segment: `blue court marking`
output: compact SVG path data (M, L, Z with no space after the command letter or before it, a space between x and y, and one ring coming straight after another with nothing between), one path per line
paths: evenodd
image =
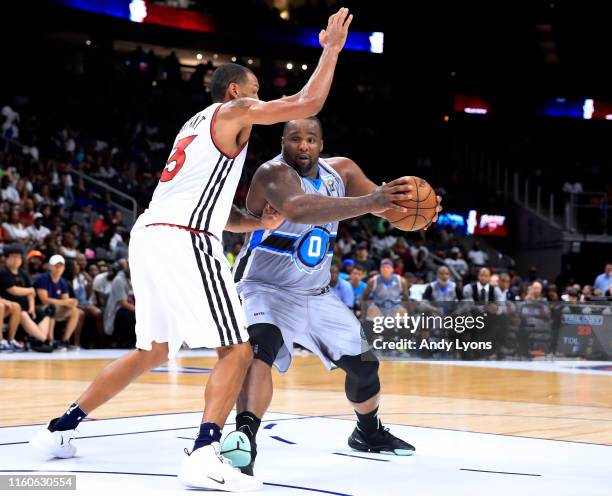
M157 477L176 477L176 475L172 474L141 473L127 472L103 471L97 471L75 470L70 471L64 470L8 470L0 469L0 473L37 473L41 472L48 473L52 472L55 473L72 473L95 474L122 475L150 476ZM263 485L288 488L333 495L338 496L353 496L351 494L306 487L275 483L264 482Z
M202 367L173 367L161 366L149 371L156 373L170 373L193 374L209 374L212 372L212 368Z
M331 453L335 455L336 455L363 459L368 460L386 462L390 462L387 459L373 458L362 456L349 454L336 452Z
M271 423L266 425L262 428L267 429L271 429L278 424L275 423Z
M285 439L278 436L270 436L271 438L284 443L292 445L295 445L296 443Z

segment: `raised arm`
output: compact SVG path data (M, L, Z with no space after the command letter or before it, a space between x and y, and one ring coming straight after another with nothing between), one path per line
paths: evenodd
M347 8L342 8L329 18L327 28L319 33L319 40L323 50L317 66L306 85L295 95L266 102L253 98L239 98L222 107L218 116L219 120L234 120L243 127L258 124L270 125L281 122L309 117L318 113L322 108L329 93L338 57L345 43L353 16L349 12Z
M356 197L330 197L318 195L307 194L302 190L300 178L294 169L282 162L270 162L259 167L252 180L247 199L247 208L256 215L261 215L266 204L270 205L285 218L292 222L306 224L327 223L354 217L367 213L382 211L392 208L402 211L406 210L392 202L411 199L409 180L406 176L379 187L369 194Z

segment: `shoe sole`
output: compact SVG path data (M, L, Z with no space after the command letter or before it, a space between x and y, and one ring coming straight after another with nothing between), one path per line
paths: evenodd
M258 491L264 488L262 483L253 483L249 485L239 484L232 486L232 483L225 482L222 484L207 476L206 480L199 479L196 481L179 473L178 478L181 483L188 488L214 490L226 492L245 492Z
M415 450L403 449L397 449L393 451L388 451L379 449L365 448L358 444L352 444L349 441L349 447L355 451L373 453L396 456L412 456L415 454Z
M29 441L29 445L37 452L42 456L43 454L46 459L60 458L58 459L67 459L75 457L76 453L76 448L73 453L66 456L62 456L62 454L57 454L51 446L42 439L41 440L38 436Z

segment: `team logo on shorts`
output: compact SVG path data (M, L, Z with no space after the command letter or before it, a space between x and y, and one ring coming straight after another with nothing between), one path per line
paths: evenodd
M324 227L318 226L306 232L296 241L293 255L293 259L299 269L303 271L311 273L321 268L329 250L330 244L330 231Z

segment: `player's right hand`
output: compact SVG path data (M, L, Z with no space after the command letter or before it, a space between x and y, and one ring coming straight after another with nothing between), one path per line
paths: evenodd
M341 8L337 13L329 16L327 28L321 31L319 35L319 41L322 47L335 50L339 53L342 49L346 41L348 34L348 30L353 18L353 14L349 15L349 8Z
M395 202L409 200L413 198L411 192L413 189L411 178L407 176L403 176L388 183L384 183L373 191L370 195L372 203L370 210L373 213L379 213L391 209L397 210L401 212L406 212L408 210Z

